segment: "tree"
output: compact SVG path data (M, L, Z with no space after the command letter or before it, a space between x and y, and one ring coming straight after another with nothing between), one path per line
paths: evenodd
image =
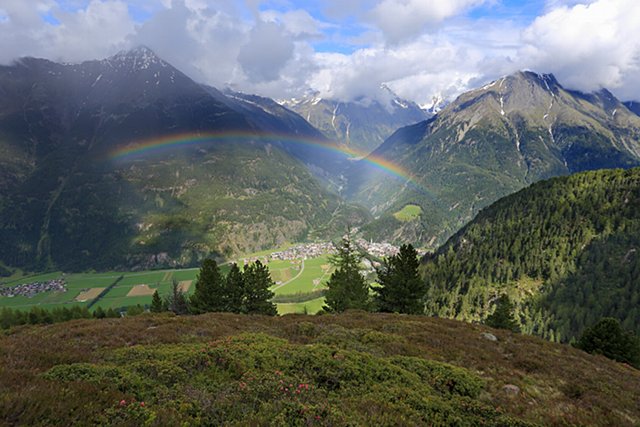
M495 311L490 315L489 315L485 321L486 325L494 328L510 330L514 332L520 332L520 328L518 323L515 319L513 314L514 308L509 298L506 294L500 296L497 302Z
M424 310L424 300L428 288L426 282L421 279L418 270L419 264L418 255L413 246L410 244L401 246L399 253L385 260L381 268L376 268L379 286L375 288L377 309L382 312L393 312L411 314L422 314Z
M369 287L361 273L361 257L356 250L351 244L350 239L347 237L342 239L340 246L336 245L337 255L330 258L331 264L335 266L336 270L332 274L327 284L328 289L325 295L325 303L324 310L330 312L342 312L348 309L368 309L370 305L369 298Z
M166 298L165 303L169 311L179 315L183 314L187 314L189 311L189 307L187 299L184 294L181 290L177 280L174 279L172 282L172 287L171 292Z
M224 288L220 296L223 304L223 311L238 313L242 312L245 292L245 283L243 273L235 262L231 267L231 268L224 281Z
M152 297L152 302L150 307L150 311L154 313L158 313L163 311L163 306L162 301L157 290L156 289Z
M128 306L126 310L126 315L129 316L136 316L144 313L144 308L139 304L138 304L134 306Z
M611 359L621 362L627 363L640 369L640 339L630 331L625 331L620 324L619 320L612 318L604 318L591 327L585 330L575 346L580 349L589 353L596 354L600 354Z
M102 307L98 306L96 309L95 311L94 309L93 316L97 319L102 319L106 317L106 314Z
M246 265L243 272L244 286L244 295L243 312L268 315L277 315L277 310L276 305L271 300L275 294L269 289L275 285L270 275L269 269L258 260L255 263Z
M205 259L202 264L195 283L195 290L190 299L191 310L195 313L201 313L219 311L226 311L226 305L224 299L224 288L225 283L219 268L215 260L211 259Z

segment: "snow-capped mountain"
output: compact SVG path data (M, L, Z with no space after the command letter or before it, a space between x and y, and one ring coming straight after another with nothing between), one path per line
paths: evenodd
M348 102L323 98L317 92L307 94L301 98L282 101L280 103L299 114L328 137L350 148L358 153L369 153L377 147L398 128L421 121L433 115L420 108L416 103L401 98L383 84L374 96L364 96Z

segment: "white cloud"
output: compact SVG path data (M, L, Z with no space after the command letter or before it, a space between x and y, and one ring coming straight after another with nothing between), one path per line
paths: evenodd
M293 55L294 45L290 37L285 33L284 29L281 25L271 22L258 22L255 27L251 30L249 37L249 41L242 47L238 55L238 61L251 82L273 81L279 79L281 70Z
M486 0L382 0L373 10L371 14L373 20L391 43L397 43L419 35L428 27L438 24L446 19L457 15L469 9L487 2Z
M524 44L519 53L520 64L525 67L554 73L562 83L569 87L587 91L597 90L602 87L613 89L625 88L626 95L617 90L622 97L640 97L640 88L635 77L640 68L640 40L637 35L637 31L640 26L640 3L636 0L598 0L587 4L580 4L570 7L562 6L538 18L523 34Z
M585 90L607 87L623 99L640 99L640 43L635 32L640 26L640 0L546 0L541 16L530 20L502 18L463 18L466 12L479 5L491 5L498 0L328 0L321 5L324 15L317 15L317 8L304 10L290 0L215 0L129 0L0 0L0 62L5 63L20 56L37 56L69 62L106 57L123 48L144 44L195 79L221 88L229 84L235 89L277 98L297 97L309 90L319 90L323 96L349 100L365 95L373 95L383 82L402 96L420 103L429 103L434 94L452 98L462 91L522 68L554 73L565 86ZM138 23L131 14L136 8L150 14ZM325 52L334 43L340 44L342 51ZM322 52L313 49L317 40L322 42Z

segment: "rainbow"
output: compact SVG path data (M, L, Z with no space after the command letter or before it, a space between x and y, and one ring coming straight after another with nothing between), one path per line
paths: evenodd
M395 176L423 192L427 191L420 186L409 172L397 165L379 156L375 156L340 145L332 141L298 136L294 137L290 135L270 133L231 132L223 132L181 133L135 141L116 148L109 153L109 158L114 161L122 161L177 147L203 144L227 142L253 142L295 144L315 147L343 154L349 159L363 161L390 175Z

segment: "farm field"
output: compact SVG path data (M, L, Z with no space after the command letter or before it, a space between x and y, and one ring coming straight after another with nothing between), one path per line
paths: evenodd
M66 282L67 292L41 292L32 297L20 296L8 297L0 295L0 308L5 307L27 310L34 306L49 309L57 307L88 306L101 294L109 288L90 308L94 309L99 307L104 308L124 309L129 306L142 305L150 305L153 291L158 290L161 297L168 294L173 280L177 280L181 288L189 295L194 291L198 268L176 270L163 270L131 272L75 273L68 274L58 272L14 278L4 281L0 286L11 286L28 283L41 282L63 278ZM317 258L302 260L270 260L267 265L276 284L272 289L276 295L291 295L324 289L333 269L330 265L326 255ZM322 307L323 297L304 302L278 304L279 314L302 313L306 305L308 313L315 313ZM229 264L220 266L225 275L230 268Z
M304 314L306 309L307 314L315 314L322 309L325 301L325 297L320 297L322 298L318 298L304 302L298 303L282 303L277 305L278 313L279 315L292 314Z

